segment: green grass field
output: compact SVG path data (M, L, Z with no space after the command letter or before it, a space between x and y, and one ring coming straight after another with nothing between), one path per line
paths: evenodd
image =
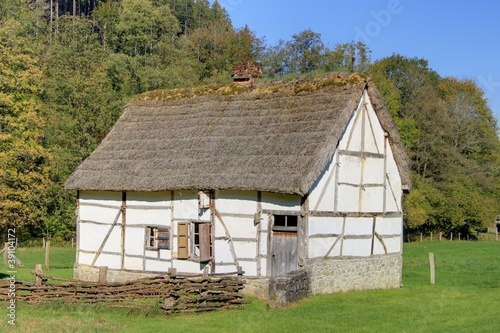
M209 332L500 332L500 242L491 241L469 242L427 242L404 244L404 288L393 290L375 290L309 297L283 310L272 310L263 302L254 301L242 310L221 311L201 314L168 316L158 309L139 309L127 310L102 306L54 304L36 305L17 304L16 315L16 332ZM53 248L51 255L52 269L46 273L54 276L71 277L75 249L67 248ZM27 267L18 271L18 279L33 279L29 272L36 263L43 263L43 251L39 249L18 249L17 254ZM436 285L429 284L428 252L435 252L436 268ZM6 315L1 315L0 332L9 331L14 328L7 324L7 309L3 309ZM7 271L3 265L1 273Z

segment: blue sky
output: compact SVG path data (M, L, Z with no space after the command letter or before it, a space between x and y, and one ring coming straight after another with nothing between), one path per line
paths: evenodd
M360 40L366 44L372 52L372 61L397 53L409 57L416 57L428 60L430 68L436 71L441 77L452 76L462 79L474 79L483 90L496 119L500 119L500 0L481 0L477 1L451 0L317 0L302 1L295 0L218 0L228 12L235 28L241 28L247 25L261 38L265 36L266 44L273 45L280 39L290 40L292 35L307 29L320 33L325 44L332 47L336 44Z

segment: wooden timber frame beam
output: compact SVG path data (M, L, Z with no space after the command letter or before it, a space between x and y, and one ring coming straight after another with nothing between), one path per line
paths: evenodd
M214 207L213 206L213 211L215 216L219 221L222 225L225 231L226 236L229 242L230 250L235 265L238 270L239 264L238 258L235 252L233 241L233 240L225 223L224 222L222 217L219 211Z
M122 212L121 227L122 225L121 232L121 269L125 268L124 267L125 255L125 249L126 229L126 208L127 194L124 190L122 193Z
M120 216L124 213L125 209L125 206L121 206L117 213L117 214L107 233L96 254L90 266L94 266L98 258L102 252L104 247L112 232L114 228L117 224Z

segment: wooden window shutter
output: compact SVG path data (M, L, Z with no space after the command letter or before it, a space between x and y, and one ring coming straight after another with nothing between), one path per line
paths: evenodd
M211 233L210 235L211 225L208 223L203 223L199 225L199 243L200 255L199 259L201 262L210 260L211 258Z
M169 249L170 247L170 232L169 228L159 228L157 231L157 245L158 249Z
M187 222L180 222L182 223L178 223L178 234L177 241L178 245L177 258L180 259L188 259L189 257L189 244L188 240L189 234L189 223Z

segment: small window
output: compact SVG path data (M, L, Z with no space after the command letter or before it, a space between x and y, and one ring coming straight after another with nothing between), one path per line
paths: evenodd
M201 262L212 260L211 224L208 222L193 221L191 222L178 222L177 247L177 259L189 259Z
M292 232L297 231L298 223L298 216L294 215L274 215L274 219L273 230L276 231L288 231Z
M170 249L170 229L167 227L146 227L146 248L149 250Z
M201 262L207 261L212 258L211 229L211 224L204 222L193 222L193 246L192 250L193 258L197 259Z

